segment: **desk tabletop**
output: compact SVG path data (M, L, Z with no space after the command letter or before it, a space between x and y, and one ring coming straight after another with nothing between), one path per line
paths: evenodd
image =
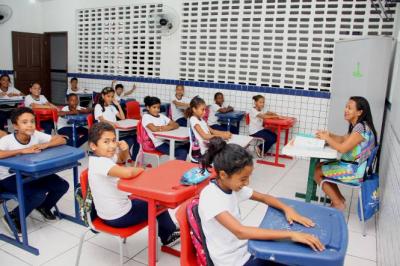
M132 129L136 128L139 120L133 119L123 119L125 120L120 120L116 122L118 124L117 129L123 130Z
M86 121L89 114L78 114L74 115L66 115L62 117L66 119L71 123L74 122L79 122Z
M283 117L281 118L272 118L264 119L264 125L285 126L292 126L296 123L297 119L293 117Z
M269 207L260 225L261 228L279 230L297 231L312 234L319 238L326 248L323 252L316 252L307 246L288 241L250 240L248 244L249 252L258 258L267 259L274 257L276 262L292 265L322 266L332 266L343 265L348 243L348 234L346 222L342 213L334 208L330 208L319 205L306 203L300 201L285 199L280 199L281 201L295 209L301 215L311 218L317 224L312 228L307 228L298 224L289 225L283 213L271 207Z
M24 97L22 96L18 96L14 97L2 96L4 97L0 97L0 104L15 104L24 102Z
M330 147L326 146L325 147L321 149L317 148L307 148L301 147L294 145L294 141L293 140L288 143L288 144L284 146L282 150L282 154L295 157L317 158L324 159L337 159L338 157L338 152Z
M46 149L36 154L28 154L11 157L0 160L0 165L16 170L21 170L25 172L36 172L46 170L44 169L56 168L71 164L76 162L80 159L84 158L85 154L83 150L65 145L60 146Z
M153 135L158 138L166 139L183 140L189 140L189 131L188 127L179 127L179 128L172 130L169 131L153 132Z
M253 137L245 135L240 135L232 134L232 138L227 141L228 144L232 144L231 143L240 145L242 147L247 147L251 141L252 141Z
M148 170L144 171L144 173L137 177L132 179L120 179L118 186L119 189L130 193L140 198L149 198L161 202L171 204L178 204L192 197L201 191L208 183L208 181L203 181L202 183L191 186L180 185L180 180L184 173L190 169L199 165L197 164L176 160L170 160L156 168L152 168ZM215 173L211 175L215 178Z
M231 111L233 112L222 113L218 113L218 111L215 115L220 119L242 119L244 117L245 113L244 111Z

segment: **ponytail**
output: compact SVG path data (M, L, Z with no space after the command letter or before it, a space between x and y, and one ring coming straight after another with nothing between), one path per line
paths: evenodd
M189 117L193 116L193 108L197 108L201 105L206 105L205 101L201 98L199 96L195 96L190 102L189 106L190 107L185 110L184 115L187 118L191 118Z

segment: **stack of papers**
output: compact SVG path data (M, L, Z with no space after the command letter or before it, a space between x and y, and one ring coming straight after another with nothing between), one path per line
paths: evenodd
M325 140L318 139L312 135L301 134L297 134L294 140L294 146L305 148L316 149L323 149L325 145Z

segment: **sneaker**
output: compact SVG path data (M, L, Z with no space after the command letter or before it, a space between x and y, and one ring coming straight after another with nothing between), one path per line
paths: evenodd
M169 246L170 247L175 245L179 243L180 241L180 230L178 229L172 233L168 238L167 241L161 243L165 246Z
M56 220L56 216L51 211L46 209L47 208L38 208L36 209L45 219L50 220Z
M21 230L21 226L19 220L12 216L14 215L10 214L11 218L12 221L14 226L17 231L18 236L22 236ZM14 234L13 231L13 226L9 224L9 223L5 216L4 215L1 219L6 228L9 232L10 234Z
M259 158L263 158L262 152L260 148L257 146L255 146L255 151L257 155Z

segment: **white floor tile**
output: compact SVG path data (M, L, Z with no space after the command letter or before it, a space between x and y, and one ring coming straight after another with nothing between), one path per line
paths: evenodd
M148 232L147 227L139 232L128 238L126 243L124 246L124 256L128 259L132 258L145 248L147 247L148 243ZM97 245L114 252L119 254L119 246L118 242L116 238L112 236L100 233L94 237L88 240L89 242Z
M46 226L33 232L28 235L30 245L39 249L40 255L36 256L12 245L8 244L1 247L1 249L9 253L14 255L27 263L35 265L39 265L51 259L56 257L75 246L78 244L78 238L66 233L51 226Z
M264 204L260 203L257 204L257 205L250 213L247 217L243 219L243 224L249 226L253 226L258 227L263 219L268 208L268 206Z
M25 266L30 265L26 263L11 255L2 250L0 250L0 259L1 265L8 266Z
M350 216L348 222L348 226L349 230L354 231L352 232L362 233L362 224L359 219L357 214L354 213L350 213ZM375 218L373 217L366 222L366 233L367 235L376 236L376 227Z
M48 225L30 216L26 219L27 224L27 228L28 234L38 230L46 226ZM3 223L4 222L0 222L0 233L1 233L11 236L13 235L8 231ZM5 243L1 242L0 241L0 246Z
M180 262L179 258L169 254L162 252L160 252L159 255L159 259L157 263L157 265L164 266L175 266L180 264ZM148 249L146 248L133 258L133 260L147 265L148 263Z
M351 255L356 257L363 258L374 261L376 261L377 256L376 255L377 250L376 249L376 237L374 236L368 235L364 237L361 233L357 233L355 232L349 231L349 241L348 245L347 254Z
M77 237L81 237L82 234L88 230L88 228L84 226L74 223L65 219L61 219L63 220L59 220L55 223L50 223L50 226L52 226L60 230L64 231ZM96 236L96 234L92 232L88 232L86 235L85 239L87 240L95 236Z
M377 263L374 261L369 260L356 257L348 255L347 255L345 259L345 261L344 266L377 266Z

